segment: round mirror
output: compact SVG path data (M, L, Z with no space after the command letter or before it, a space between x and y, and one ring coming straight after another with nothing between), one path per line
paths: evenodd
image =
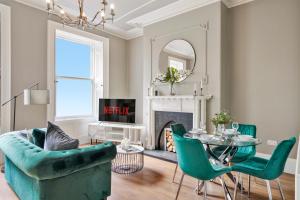
M190 43L185 40L179 39L177 39L170 42L165 46L164 47L160 53L159 62L159 68L161 73L165 73L169 70L171 69L177 71L180 75L180 79L175 82L180 82L184 80L193 72L196 62L196 56L195 51L193 47Z

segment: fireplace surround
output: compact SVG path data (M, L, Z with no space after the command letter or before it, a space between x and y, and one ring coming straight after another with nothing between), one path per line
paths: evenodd
M183 96L177 95L179 96L147 96L147 109L145 113L146 123L146 130L145 145L147 149L153 150L157 148L156 139L155 120L157 113L161 112L178 113L183 113L192 115L189 121L193 122L191 128L201 128L206 129L206 110L207 101L211 99L213 95L195 96ZM188 131L191 127L186 127ZM169 121L172 121L171 117ZM174 121L177 119L173 120Z

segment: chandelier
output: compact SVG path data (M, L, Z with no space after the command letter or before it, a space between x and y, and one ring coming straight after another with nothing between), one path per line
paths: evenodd
M101 3L101 7L95 14L91 20L89 20L84 11L84 0L78 0L79 12L79 16L75 17L67 13L66 12L63 8L63 7L56 3L56 0L46 0L48 14L53 15L58 17L64 25L74 26L76 27L80 27L84 29L87 28L95 28L99 26L102 26L103 30L106 22L109 21L113 22L115 14L114 8L115 10L114 4L110 4L110 16L106 18L106 8L108 4L107 0L102 0Z

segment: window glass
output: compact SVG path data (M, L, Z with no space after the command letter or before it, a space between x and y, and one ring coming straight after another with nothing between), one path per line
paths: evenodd
M77 77L90 78L91 76L91 49L89 45L81 44L77 43L67 40L59 38L56 38L56 76L66 76Z
M79 80L61 79L57 79L56 88L56 117L77 116L83 116L92 115L92 81L90 80Z

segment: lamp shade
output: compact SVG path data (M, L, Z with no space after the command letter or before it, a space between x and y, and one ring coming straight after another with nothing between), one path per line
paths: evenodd
M49 104L49 90L37 90L25 89L24 92L24 105L42 105Z

